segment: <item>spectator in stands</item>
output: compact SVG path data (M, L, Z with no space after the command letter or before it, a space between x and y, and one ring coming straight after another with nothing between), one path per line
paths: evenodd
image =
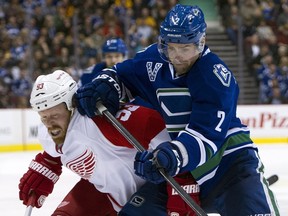
M5 108L9 107L10 102L9 101L9 85L6 83L5 82L1 76L0 78L0 108Z
M282 4L282 11L279 15L277 19L278 35L277 33L278 41L279 43L288 44L288 2Z
M109 38L103 43L102 48L102 61L97 64L93 65L90 65L87 69L83 71L83 73L80 78L80 82L77 84L80 86L84 85L92 81L103 69L108 68L112 68L115 64L123 61L127 58L128 54L127 46L126 45L124 41L120 38Z
M238 36L238 26L239 16L240 16L236 0L227 0L227 3L219 5L220 7L220 12L219 12L221 16L221 21L227 33L229 38L232 42L233 44L237 44Z
M149 0L134 0L134 2L132 6L132 8L134 12L133 15L134 13L134 17L133 17L135 21L141 14L142 8L147 7L148 3L149 5Z
M123 23L121 23L115 15L115 10L114 6L112 6L108 9L107 13L104 14L104 21L102 29L103 31L103 35L105 38L118 37L123 37L124 33L123 32L122 26L123 28Z
M284 56L282 56L280 60L279 66L281 70L281 72L284 76L288 75L288 55Z
M11 88L14 95L14 99L15 107L18 108L28 108L30 107L29 100L30 94L32 87L32 83L28 76L27 69L21 65L19 68L20 72L19 74L19 78L16 78L13 80Z
M288 45L283 44L279 44L278 47L277 51L274 56L275 60L275 61L279 66L280 64L282 56L283 57L287 57L288 55Z
M137 33L139 36L141 41L147 42L146 46L152 43L157 41L155 40L156 34L156 22L154 18L148 13L150 13L148 8L147 7L143 7L141 11L141 15L140 17L136 19L137 29ZM141 45L139 49L138 47L138 51L144 48Z
M273 31L271 27L272 26L267 25L265 20L263 19L262 19L259 24L256 28L256 33L258 34L260 41L265 42L269 44L273 43L274 39L275 41L276 36Z
M245 51L245 56L248 68L250 70L250 74L254 77L256 76L257 78L256 72L261 65L261 58L269 52L269 48L268 45L261 46L260 41L258 34L254 33L252 36L246 38L245 42L244 53Z
M67 67L72 64L71 59L70 59L72 55L70 55L69 50L67 47L63 46L60 49L60 54L56 60L55 66L56 65L61 68L63 68Z
M232 5L230 9L230 15L224 19L223 23L226 29L226 31L230 40L231 40L234 45L237 45L238 41L238 31L239 31L238 27L239 13L238 8L236 5Z
M274 0L261 0L263 1L259 1L259 5L262 12L262 17L265 22L266 23L271 26L272 25L274 24L277 14L277 8Z
M260 63L258 67L256 68L257 70L257 76L259 80L259 81L263 79L265 73L263 72L270 67L268 66L272 64L273 64L274 58L273 60L273 56L269 53L264 54L260 60ZM268 47L267 45L266 47Z
M12 15L8 17L8 21L5 27L6 28L6 32L7 32L10 38L15 38L18 34L19 36L20 31L20 27L18 21L17 23L17 19L15 15Z
M97 51L96 46L93 39L91 38L93 37L88 36L84 39L82 47L83 49L83 57L81 57L86 59L84 60L88 62L88 60L92 58L93 59L97 60L98 58L98 49Z
M5 62L3 58L1 58L3 56L0 56L0 104L0 108L14 108L12 107L11 106L11 86L13 79L12 74L11 76L10 70L6 67L7 68L2 67L4 68L1 67L2 65L3 67Z
M50 46L51 42L55 36L56 35L56 31L55 20L53 15L47 15L45 18L44 25L41 29L45 28L44 32L40 30L41 34L40 32L41 35L46 37L47 42Z
M18 36L14 36L16 37L12 40L12 45L10 49L11 54L11 58L14 62L18 62L22 60L24 60L26 54L27 48L27 44L19 34Z
M240 13L242 17L243 23L243 33L244 37L247 37L252 35L256 30L256 26L258 26L259 22L260 19L262 14L259 6L256 0L244 0L242 4L241 3Z
M284 97L284 103L288 103L288 55L281 57L279 65L281 72L283 80L280 87L282 93Z
M270 63L262 72L262 75L260 81L260 103L271 103L272 99L277 96L277 98L281 97L283 96L275 94L278 90L273 91L274 88L279 88L280 83L283 81L282 75L280 69L274 63Z
M268 100L268 104L282 104L286 101L285 100L281 92L279 85L278 86L276 81L275 86L272 86L270 98L269 96Z

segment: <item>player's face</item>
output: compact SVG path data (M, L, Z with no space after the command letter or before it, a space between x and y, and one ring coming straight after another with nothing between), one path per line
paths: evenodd
M114 52L110 52L112 53L106 53L104 57L104 61L106 62L107 67L111 68L112 67L116 64L123 61L124 59L124 57L122 53Z
M65 138L70 120L71 115L71 111L68 110L65 103L61 103L61 104L46 110L38 112L41 118L42 123L45 125L50 135L55 143L55 144L60 145L64 143Z
M176 71L176 75L181 75L187 73L187 72L199 57L199 52L197 48L194 44L184 44L172 43L168 43L167 50L168 57L170 61L173 65Z

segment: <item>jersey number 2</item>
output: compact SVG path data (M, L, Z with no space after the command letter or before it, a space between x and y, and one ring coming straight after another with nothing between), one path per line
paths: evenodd
M221 132L222 131L221 126L225 118L225 112L223 111L218 111L217 113L217 117L221 119L220 120L216 127L215 128L216 131Z

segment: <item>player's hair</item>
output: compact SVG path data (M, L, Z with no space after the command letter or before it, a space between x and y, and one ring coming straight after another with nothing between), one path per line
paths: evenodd
M52 73L47 75L40 75L36 80L33 87L30 98L30 103L33 110L38 111L46 110L64 102L66 105L68 110L73 110L72 101L73 96L77 89L77 84L70 75L66 72L62 70L57 70Z
M111 38L107 40L106 40L102 46L102 53L103 55L107 53L114 52L121 53L125 56L127 55L128 51L128 50L124 41L120 38Z
M162 49L166 49L168 43L192 44L191 43L195 44L199 52L203 51L205 43L204 42L204 38L206 34L206 30L207 26L205 20L203 11L197 6L194 6L178 4L172 8L168 13L164 20L160 26L160 34L158 44L158 49L161 55L166 52Z

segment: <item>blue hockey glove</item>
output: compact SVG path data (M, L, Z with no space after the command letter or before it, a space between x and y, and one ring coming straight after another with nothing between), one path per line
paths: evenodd
M138 152L135 157L134 166L135 173L139 176L146 180L157 184L163 182L165 179L161 174L158 169L163 168L170 176L174 176L178 174L182 166L183 161L182 156L178 147L170 142L164 142L157 147L153 152L146 151L142 152Z
M97 115L97 110L96 103L101 102L108 110L111 114L115 115L119 108L120 91L120 87L116 80L109 74L103 73L98 76L91 82L86 84L78 89L75 96L77 102L76 102L78 110L81 115L86 115L91 118Z

